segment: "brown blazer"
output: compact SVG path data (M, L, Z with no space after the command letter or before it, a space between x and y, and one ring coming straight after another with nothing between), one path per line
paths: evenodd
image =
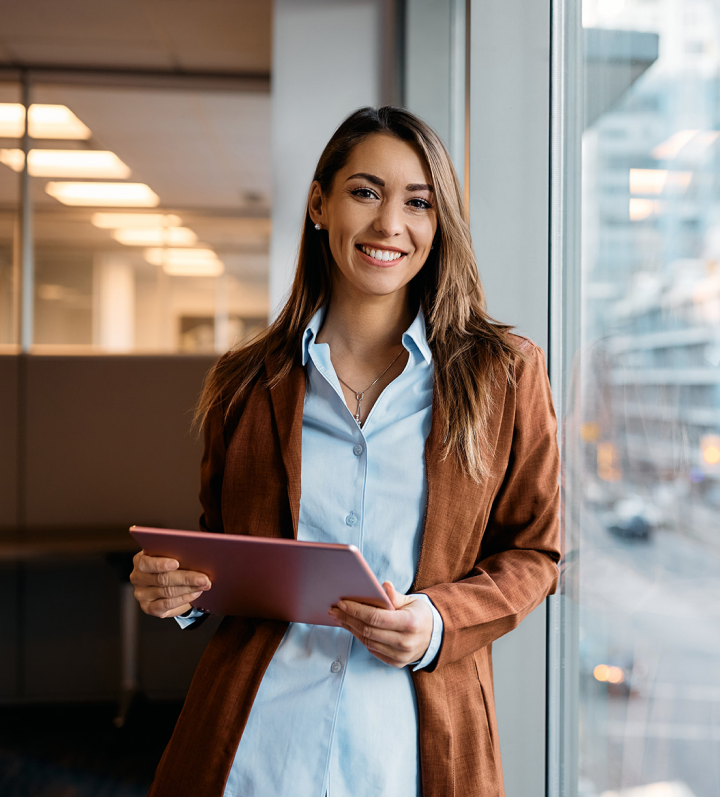
M419 741L423 797L501 797L504 793L493 696L491 642L511 630L556 587L559 554L559 501L556 423L542 350L526 339L514 337L528 357L516 364L516 386L498 379L489 436L494 443L493 476L479 485L463 475L452 456L443 459L436 405L426 446L427 508L418 567L411 591L427 593L440 613L445 626L441 649L432 667L412 673L419 709ZM272 391L258 384L224 429L220 410L207 420L201 475L202 526L209 531L284 537L296 536L301 493L301 438L305 378L300 365ZM226 617L208 646L196 672L176 728L159 765L149 797L221 797L251 706L265 671L288 626L285 622Z

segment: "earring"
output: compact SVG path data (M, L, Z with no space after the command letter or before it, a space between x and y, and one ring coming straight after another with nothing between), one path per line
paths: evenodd
M317 231L319 231L323 228L322 227L320 223L316 223L314 226Z

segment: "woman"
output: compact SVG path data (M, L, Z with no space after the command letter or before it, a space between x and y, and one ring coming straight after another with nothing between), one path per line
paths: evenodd
M436 797L503 794L492 686L491 642L511 629L555 588L559 553L556 424L541 350L487 317L458 182L443 143L427 125L407 111L388 107L355 111L336 131L322 154L312 183L292 294L281 314L261 338L224 356L210 372L198 410L206 433L200 483L205 530L357 544L384 585L395 612L344 601L329 610L338 628L227 617L202 657L172 739L160 764L150 795L238 795ZM212 586L203 574L178 570L178 562L139 553L132 578L142 609L155 616L193 616L189 602Z

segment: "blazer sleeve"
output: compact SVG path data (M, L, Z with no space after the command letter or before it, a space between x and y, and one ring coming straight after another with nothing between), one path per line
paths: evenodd
M532 348L516 368L516 396L510 456L503 480L490 511L477 562L466 578L454 583L440 584L421 590L430 597L443 619L444 629L442 646L431 670L457 660L489 644L518 625L520 621L556 589L560 556L559 523L559 454L557 442L557 425L544 357L541 348L527 342Z

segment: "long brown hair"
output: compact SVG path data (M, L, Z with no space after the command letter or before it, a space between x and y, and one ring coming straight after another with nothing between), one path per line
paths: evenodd
M491 453L486 431L492 407L493 389L499 378L512 381L515 358L522 356L507 334L511 327L496 322L485 313L485 295L480 282L464 207L461 189L449 155L436 133L424 122L406 110L388 106L360 108L345 119L328 142L320 158L314 176L326 196L331 192L335 175L344 167L353 148L370 134L387 134L415 145L424 156L432 177L438 222L433 251L410 285L413 297L421 302L425 315L428 342L434 358L434 406L441 411L445 455L454 454L465 473L478 482L490 475ZM210 369L196 412L196 422L202 424L213 405L222 404L228 413L260 378L269 387L275 387L301 360L301 336L315 312L330 301L333 263L326 232L318 233L306 211L291 295L276 320L257 339L225 355Z

